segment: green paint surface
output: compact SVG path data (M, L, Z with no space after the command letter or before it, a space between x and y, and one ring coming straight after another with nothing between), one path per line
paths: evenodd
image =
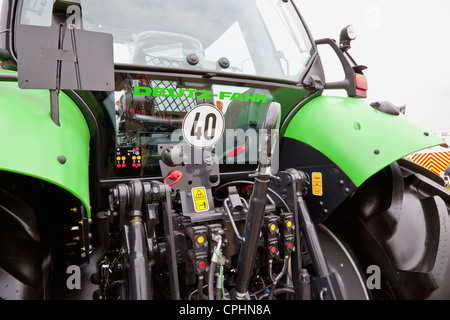
M50 94L48 90L24 90L19 88L17 82L11 81L0 81L0 127L1 145L0 169L30 176L50 182L63 188L71 193L81 200L90 216L89 185L88 167L89 163L89 146L90 134L85 119L75 103L61 91L59 98L60 126L55 125L50 116ZM67 161L63 164L58 162L58 156L64 156Z
M340 167L358 187L371 176L388 165L411 153L430 147L443 144L441 139L432 134L426 135L427 130L406 117L402 115L398 116L390 115L379 111L371 107L367 102L345 97L338 97L320 96L309 102L299 110L287 127L283 136L301 141L310 145L324 154Z

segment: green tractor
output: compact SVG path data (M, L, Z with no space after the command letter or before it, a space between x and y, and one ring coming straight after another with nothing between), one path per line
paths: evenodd
M449 259L450 225L449 219L450 195L441 178L403 157L427 147L440 145L444 142L400 113L398 108L387 101L366 102L367 81L363 73L365 67L356 63L348 52L354 33L351 26L342 29L339 41L328 39L314 40L292 0L169 1L7 0L1 1L0 58L0 132L2 136L0 170L0 299L141 300L249 300L450 299ZM326 82L317 46L330 46L338 57L346 76L341 82ZM324 89L345 89L348 97L324 96Z

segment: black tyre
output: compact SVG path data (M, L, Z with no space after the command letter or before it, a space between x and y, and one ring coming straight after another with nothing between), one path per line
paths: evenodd
M375 175L359 188L332 216L325 224L346 241L351 247L364 271L370 266L377 266L381 272L381 287L370 290L372 296L379 299L450 299L450 272L448 263L450 256L450 224L449 220L450 194L443 186L443 181L431 172L409 161L403 160L391 165Z
M43 271L43 257L39 232L34 211L23 201L7 191L0 189L0 296L1 299L15 300L30 299L45 299L47 286L44 280L46 277Z

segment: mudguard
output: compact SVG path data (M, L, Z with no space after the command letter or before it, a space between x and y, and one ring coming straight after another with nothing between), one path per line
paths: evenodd
M85 118L74 102L62 92L59 95L60 126L55 125L50 116L50 94L48 90L24 90L19 88L17 82L11 81L0 81L0 134L2 138L0 145L2 152L0 159L0 170L26 175L52 183L70 192L82 202L90 217L89 184L88 168L89 164L89 148L90 134Z
M338 166L351 180L357 188L370 177L392 163L411 153L430 147L443 144L443 141L403 115L393 115L382 112L370 106L367 102L346 97L319 96L305 104L293 117L284 131L284 138L296 140L308 145L322 153Z

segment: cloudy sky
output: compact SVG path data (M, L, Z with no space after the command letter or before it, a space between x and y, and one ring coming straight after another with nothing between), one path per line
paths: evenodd
M388 100L399 106L406 105L406 115L435 133L450 132L450 0L430 0L426 1L412 0L375 0L371 1L351 0L295 0L315 39L329 37L338 40L341 28L350 24L355 26L358 36L352 44L351 54L357 63L368 66L365 72L369 82L368 101ZM329 80L340 80L340 70L333 68L334 61L326 49L320 52L327 59L324 63L328 71L327 76Z

